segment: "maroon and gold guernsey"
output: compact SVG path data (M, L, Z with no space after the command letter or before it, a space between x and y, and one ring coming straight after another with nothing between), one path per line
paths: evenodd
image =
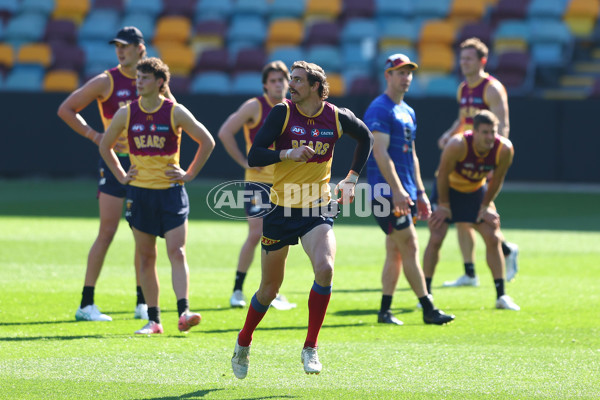
M104 129L106 130L110 124L114 115L119 108L130 103L134 100L138 98L136 88L136 76L131 77L125 74L120 65L106 71L105 74L109 77L111 86L109 94L106 99L97 101ZM119 138L119 142L124 145L126 149L121 152L127 154L127 137L125 131Z
M271 201L277 205L296 208L308 208L328 204L331 199L329 184L334 146L343 133L339 120L337 106L324 101L320 110L313 116L304 115L291 100L285 99L283 103L287 106L287 113L285 122L281 132L275 143L275 150L295 148L305 145L310 147L315 151L315 155L305 163L301 163L290 160L285 160L275 164L274 179L271 195Z
M473 118L480 110L489 110L489 104L485 94L487 87L497 79L487 73L476 83L470 86L465 80L459 85L457 93L457 100L459 104L459 113L461 125L460 128L460 132L465 132L473 129Z
M171 168L167 164L179 165L182 128L175 126L173 116L175 103L168 99L162 98L161 104L154 110L148 111L143 108L138 99L127 106L128 113L127 118L126 131L129 144L129 151L131 164L136 166L138 172L134 180L130 182L131 186L153 189L165 189L174 185L164 171Z
M273 105L266 96L260 96L256 98L259 104L260 110L260 119L251 124L244 124L243 128L246 145L246 155L249 152L256 135L264 123L267 116L273 107ZM274 164L260 168L260 171L251 168L246 170L245 175L245 180L248 181L259 182L271 184L273 183Z
M485 154L478 154L473 145L473 131L468 131L463 134L464 138L463 143L467 150L465 157L457 163L454 169L449 176L450 187L455 190L465 193L470 193L476 191L485 184L489 173L497 167L499 159L500 151L504 144L502 136L496 135L493 148Z

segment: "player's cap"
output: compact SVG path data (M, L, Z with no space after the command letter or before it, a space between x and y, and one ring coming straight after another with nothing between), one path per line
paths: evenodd
M395 53L397 54L390 55L386 61L384 70L386 71L398 69L404 66L409 66L413 69L417 69L418 65L410 60L406 55L399 53Z
M117 42L125 45L130 44L137 44L144 43L144 39L142 33L138 28L131 26L126 26L119 30L115 38L108 43L113 44Z

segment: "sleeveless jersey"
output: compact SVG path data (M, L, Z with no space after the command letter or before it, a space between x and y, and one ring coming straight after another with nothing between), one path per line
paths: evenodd
M465 193L470 193L476 191L486 183L487 177L490 171L494 170L498 164L500 151L503 145L500 135L496 135L493 148L485 154L478 154L473 145L473 134L471 130L463 134L464 138L463 142L467 150L465 157L456 164L455 169L449 174L450 187L455 190Z
M129 184L139 187L153 189L165 189L175 185L165 173L165 169L172 169L167 164L179 165L181 136L182 129L175 126L173 120L174 104L171 100L163 98L159 107L152 111L144 110L138 99L127 106L128 115L126 129L130 150L130 156L131 164L136 166L138 173L135 179Z
M110 124L114 115L119 108L130 103L134 100L138 98L136 87L136 77L127 76L122 70L120 65L106 71L105 74L109 77L111 88L108 97L102 101L98 99L97 101L104 129L106 130ZM126 149L122 152L127 154L127 133L124 131L119 138L120 143L125 145Z
M256 121L252 124L244 124L243 128L246 145L246 155L249 152L256 135L264 123L267 116L273 107L269 100L266 96L255 97L258 101L260 109L260 120ZM245 173L245 181L251 181L272 184L273 182L274 165L264 166L259 172L253 169L247 169Z
M480 110L489 110L489 106L487 98L485 96L486 89L496 78L486 73L484 77L480 79L477 83L472 86L468 84L466 80L459 85L457 93L457 100L459 104L459 112L461 125L460 132L465 132L473 129L473 118Z
M311 147L315 152L314 156L304 163L286 160L275 164L273 188L271 190L271 201L277 205L296 208L310 208L328 204L331 199L329 183L331 172L332 157L335 143L342 136L342 129L339 120L337 107L330 103L324 101L320 110L314 116L308 116L302 113L293 102L288 99L283 99L287 109L286 119L281 132L275 143L275 150L295 148L305 145Z

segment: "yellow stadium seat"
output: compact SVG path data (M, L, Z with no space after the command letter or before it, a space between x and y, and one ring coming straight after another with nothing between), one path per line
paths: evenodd
M0 66L2 66L8 69L8 68L12 68L12 67L14 63L14 59L15 57L13 48L10 44L6 43L0 43Z
M163 16L157 21L155 34L153 42L156 45L161 42L174 42L185 43L189 41L192 27L190 19L182 16Z
M342 10L342 0L308 0L305 11L305 18L316 17L322 17L335 20L340 14Z
M454 41L456 34L456 27L454 23L444 20L431 20L423 24L419 41L420 44L438 44L451 45Z
M572 17L585 17L595 19L597 18L600 11L600 3L596 0L570 0L564 15L565 19Z
M17 54L17 62L24 64L37 64L41 65L46 68L50 66L52 62L52 51L50 47L45 43L33 43L29 44L26 44L20 47Z
M267 50L270 51L279 46L296 46L300 44L302 40L304 31L304 26L300 20L284 18L285 19L276 19L270 24L267 36L266 43Z
M79 76L77 72L70 70L54 70L47 72L44 78L43 85L44 91L51 92L71 92L79 87Z
M527 42L525 40L517 38L504 38L500 39L497 39L494 41L493 50L494 53L499 54L507 52L527 52L529 51Z
M490 0L453 0L450 10L449 14L449 18L456 21L458 20L464 22L480 21L484 15L488 4Z
M181 76L188 76L195 64L195 60L196 58L192 47L176 42L163 42L163 46L157 47L161 59L168 65L172 75Z
M55 7L51 17L54 19L65 19L70 20L74 22L78 25L82 23L90 9L91 1L89 0L55 0Z
M573 35L579 38L589 37L593 33L596 21L596 18L582 17L572 16L565 18L565 22Z
M453 71L455 67L455 55L452 46L440 44L424 44L419 47L419 72L434 72L449 73Z
M346 95L346 90L343 78L340 74L331 73L333 74L327 74L327 81L329 84L329 96L334 97L338 97Z

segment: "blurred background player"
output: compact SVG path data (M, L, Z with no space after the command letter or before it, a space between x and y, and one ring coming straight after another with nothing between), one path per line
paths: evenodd
M387 86L385 92L376 98L366 110L364 120L374 136L373 151L368 161L368 180L372 188L372 205L375 218L386 235L386 257L382 274L382 296L378 322L399 325L403 324L391 312L391 304L403 264L405 275L423 310L424 323L441 325L452 321L454 317L435 308L426 288L423 272L419 264L418 238L412 218L428 219L431 212L430 206L421 177L420 168L415 146L416 132L416 120L414 110L404 102L404 96L408 91L413 78L413 71L419 67L403 54L393 54L386 61L384 71ZM386 187L387 193L377 193L376 185Z
M288 90L289 72L287 66L281 61L273 61L264 66L262 73L262 82L264 95L252 98L243 103L238 110L231 114L220 128L218 135L229 155L245 170L246 190L261 196L258 202L253 198L245 203L245 207L248 223L248 235L239 253L235 282L230 302L231 307L246 307L246 300L243 293L243 286L247 272L254 258L254 254L262 233L262 214L263 210L258 206L270 204L267 188L272 187L274 166L270 165L263 167L249 167L246 155L249 151L256 135L274 105L283 101ZM294 308L297 304L289 303L284 295L278 294L271 304L275 309L285 310ZM240 151L234 135L243 128L246 147L246 153Z
M164 97L170 76L168 66L157 58L148 58L138 62L136 85L140 98L117 111L100 144L100 153L110 169L119 181L127 186L127 205L126 218L133 232L137 253L139 253L142 288L148 303L148 323L135 334L158 334L163 332L160 316L159 299L159 283L156 265L156 236L164 237L172 270L172 284L176 296L179 319L178 327L183 333L200 322L201 314L189 312L189 272L185 248L188 224L189 200L184 185L196 177L212 152L215 143L207 129L183 106ZM179 166L182 129L199 145L193 160L186 171ZM127 172L122 167L113 148L125 128L130 150L131 166Z
M235 376L239 379L245 378L248 372L250 347L254 331L267 312L270 303L276 296L283 281L286 261L290 245L295 245L300 240L313 268L314 280L308 299L309 315L307 333L301 354L301 359L306 374L319 374L322 368L317 352L317 341L324 319L331 295L336 245L334 233L332 229L335 210L331 210L331 196L329 184L334 146L343 133L355 139L357 143L350 172L336 187L342 190L342 199L349 202L353 199L355 184L371 150L372 136L367 127L350 110L338 108L325 100L329 93L329 85L324 71L319 65L298 60L291 67L290 91L291 100L286 99L274 107L256 137L249 153L249 166L264 166L275 164L273 185L271 191L272 212L266 214L263 220L262 250L261 255L262 268L261 283L251 300L244 325L235 342L232 367ZM276 149L271 149L273 142Z
M514 151L512 143L505 137L498 134L498 119L490 110L482 110L473 117L473 130L452 137L447 143L442 153L438 172L437 183L437 203L438 207L433 211L429 221L430 235L424 255L423 267L425 275L431 283L439 257L439 251L447 232L449 223L459 222L468 224L480 233L486 244L486 259L494 280L497 296L495 308L519 311L520 307L505 293L504 283L505 269L505 261L501 251L501 243L500 220L493 203L501 189L504 179L513 159ZM486 186L487 176L494 170L494 178Z
M121 29L110 43L114 44L119 65L96 76L71 94L60 106L58 110L59 117L76 132L99 145L103 135L91 128L79 113L91 103L97 101L105 131L107 129L115 113L121 107L138 98L136 90L136 63L145 56L146 50L142 33L137 28L130 26ZM89 252L81 302L76 314L76 320L99 321L112 321L111 317L101 313L94 301L95 286L102 268L106 254L117 230L122 213L126 189L113 175L100 157L98 193L100 224L98 235ZM135 259L137 302L134 314L135 318L148 319L147 308L140 284L139 258L136 252ZM125 132L115 145L115 152L123 169L128 170L130 165L128 145Z
M505 87L495 78L484 71L488 58L488 48L479 38L469 38L461 43L459 49L459 58L461 71L466 79L458 86L457 97L459 108L458 117L451 126L438 140L438 145L441 150L452 136L473 129L473 116L481 110L487 109L494 113L499 121L498 133L508 139L510 130L508 101ZM470 224L456 223L459 245L463 257L465 273L454 281L445 282L443 286L479 286L479 280L476 275L474 262L475 258L475 233ZM518 270L517 258L518 254L518 245L502 240L502 250L506 260L506 275L507 282L513 280ZM430 282L426 282L430 290ZM434 197L435 195L435 182L434 184ZM434 210L436 205L432 204ZM491 175L488 179L492 179Z

